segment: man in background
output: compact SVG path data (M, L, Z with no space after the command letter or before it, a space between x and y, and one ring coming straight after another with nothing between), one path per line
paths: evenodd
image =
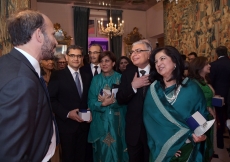
M91 77L91 81L93 77L94 76L98 74L100 74L101 70L99 63L99 56L102 51L103 51L102 47L98 44L94 44L90 45L88 52L90 64L84 65L81 69L82 71L88 73Z
M12 43L14 47L11 52L5 55L0 58L0 135L0 161L10 162L19 161L47 162L54 154L56 146L57 127L55 127L55 122L52 118L52 112L46 87L42 78L41 79L39 62L43 59L52 59L57 42L53 35L54 33L53 24L48 17L41 13L30 10L25 10L11 16L8 21L8 31L10 35Z
M146 40L141 40L133 43L132 48L130 55L131 60L134 64L128 64L126 70L122 74L120 86L116 96L118 104L127 104L126 123L126 140L128 149L129 159L130 162L149 162L149 149L147 143L147 136L143 121L143 105L145 97L146 91L150 83L149 82L148 78L150 71L149 59L152 49L150 43Z
M192 52L188 54L188 61L190 62L197 57L197 53L193 52Z
M228 57L227 48L224 46L220 46L216 48L216 53L218 57L218 59L210 64L211 65L210 74L211 83L215 91L215 95L219 95L222 97L224 97L225 105L224 105L221 107L215 107L218 124L217 129L217 147L222 149L224 148L224 144L223 135L225 128L225 122L227 118L227 113L228 103L227 101L228 91L230 88L230 60Z
M85 162L87 142L89 127L90 120L86 122L79 116L79 112L83 111L87 112L88 106L87 102L88 100L88 91L91 83L89 74L83 72L79 69L83 61L83 52L82 47L76 45L72 45L67 48L66 56L66 60L68 64L66 68L62 70L56 72L55 76L51 78L48 87L51 102L58 126L60 134L60 139L62 154L62 162Z

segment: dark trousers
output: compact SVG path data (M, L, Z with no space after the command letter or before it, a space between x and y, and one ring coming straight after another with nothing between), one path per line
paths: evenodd
M215 107L216 114L217 120L217 147L223 149L224 147L224 141L223 136L225 128L225 123L227 118L226 114L227 116L227 105L222 106L224 107Z
M78 128L78 129L76 132L72 133L60 133L60 140L62 152L62 162L85 162L86 152L87 143L88 131L84 131L80 129L82 128Z
M129 158L129 162L149 162L149 148L147 144L147 137L144 127L142 127L142 128L139 139L136 145L135 146L129 145L127 143Z

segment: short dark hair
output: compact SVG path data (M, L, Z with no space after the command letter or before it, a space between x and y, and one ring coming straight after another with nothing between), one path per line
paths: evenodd
M113 61L111 62L116 62L116 57L114 53L110 51L102 51L104 52L100 53L99 58L99 62L101 62L102 58L106 57L107 56Z
M83 48L81 46L75 45L71 45L69 46L68 47L66 53L68 56L70 49L76 49L80 50L83 55Z
M196 52L192 52L187 55L189 56L194 55L194 57L197 57L197 53Z
M220 46L216 48L216 53L218 57L223 56L228 56L228 51L226 47L224 46Z
M31 40L31 37L35 30L39 28L40 28L42 33L45 34L45 21L41 13L37 11L29 10L23 10L10 16L7 21L8 31L10 36L11 42L14 46L23 45L27 43Z
M103 52L103 49L101 45L96 43L94 43L90 45L89 48L93 46L97 46L100 47L100 52Z
M163 80L163 77L158 73L157 72L155 65L155 55L159 52L163 52L172 59L172 60L176 65L176 66L173 72L172 71L172 76L168 81L174 80L175 78L176 82L177 87L178 86L181 84L184 77L184 62L182 59L181 55L177 49L175 47L171 46L166 46L164 47L160 47L153 50L150 56L150 61L151 71L149 79L151 82L155 80L159 80L163 88L164 86L165 88L165 84Z
M200 75L201 70L202 70L207 63L208 62L208 58L203 56L201 56L196 58L190 62L188 70L189 70L189 77L193 79L196 79L200 84L205 85L205 81L204 83L205 80L203 79L206 79L208 82L208 84L210 80L209 80L208 76L207 76L204 78L201 76Z

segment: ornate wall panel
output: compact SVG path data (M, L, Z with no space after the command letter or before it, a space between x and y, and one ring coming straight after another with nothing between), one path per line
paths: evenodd
M213 60L215 53L215 48L220 45L224 45L230 50L230 9L229 11L230 4L230 0L180 0L178 4L172 3L164 2L164 25L165 41L165 45L170 45L174 46L182 53L187 55L189 53L193 51L198 53L198 55L206 56Z
M12 47L10 41L9 41L10 39L8 34L7 31L6 21L10 14L14 13L14 12L19 10L20 9L30 8L30 0L0 0L0 51L1 51L0 53L5 54L9 52Z

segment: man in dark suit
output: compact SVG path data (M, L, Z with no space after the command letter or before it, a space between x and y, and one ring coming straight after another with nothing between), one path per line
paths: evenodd
M131 59L134 65L129 64L126 70L122 73L121 82L118 92L116 96L117 100L119 104L127 104L126 123L126 140L128 148L129 160L131 162L149 162L149 149L147 143L147 137L145 128L143 122L143 113L142 115L143 108L143 104L147 88L150 84L148 78L150 70L149 59L150 54L152 50L151 45L146 41L142 40L134 43L133 42L131 54Z
M90 84L93 77L94 76L101 73L101 70L99 62L99 56L102 51L103 51L102 47L98 44L91 44L88 51L89 58L90 64L87 64L80 68L80 70L84 73L85 73L89 74L90 78ZM86 161L89 162L93 162L93 152L92 145L93 144L89 143L87 145L87 152Z
M86 111L88 108L87 102L88 98L88 92L90 85L90 76L86 73L84 73L79 69L81 65L83 60L82 49L80 46L70 45L67 50L66 58L68 65L65 69L58 71L51 79L48 86L51 102L58 126L60 134L60 140L62 152L62 162L84 162L85 160L86 149L89 127L90 120L86 122L79 116L79 111Z
M91 78L90 80L92 80L93 76L94 76L100 73L101 71L101 69L99 63L99 56L102 51L103 51L102 47L98 44L91 44L88 51L90 52L88 52L90 64L87 64L82 67L81 66L81 71L82 71L89 74Z
M220 47L216 48L216 53L218 57L218 59L210 64L211 66L210 73L210 77L212 85L215 91L215 94L224 97L225 103L226 104L222 107L215 107L217 117L219 121L218 124L219 125L217 128L217 147L220 148L224 148L223 134L225 129L225 124L227 112L227 106L228 108L227 101L228 91L230 87L230 59L228 58L227 49L225 46L218 46Z
M57 42L53 34L53 24L47 16L38 12L29 10L24 10L10 17L8 21L8 31L10 35L12 43L14 47L11 52L5 55L0 58L0 138L0 161L11 162L21 161L26 162L31 161L35 162L48 161L53 155L55 153L57 128L55 126L55 122L52 118L52 112L46 87L43 81L39 79L40 75L39 61L43 59L52 59Z

